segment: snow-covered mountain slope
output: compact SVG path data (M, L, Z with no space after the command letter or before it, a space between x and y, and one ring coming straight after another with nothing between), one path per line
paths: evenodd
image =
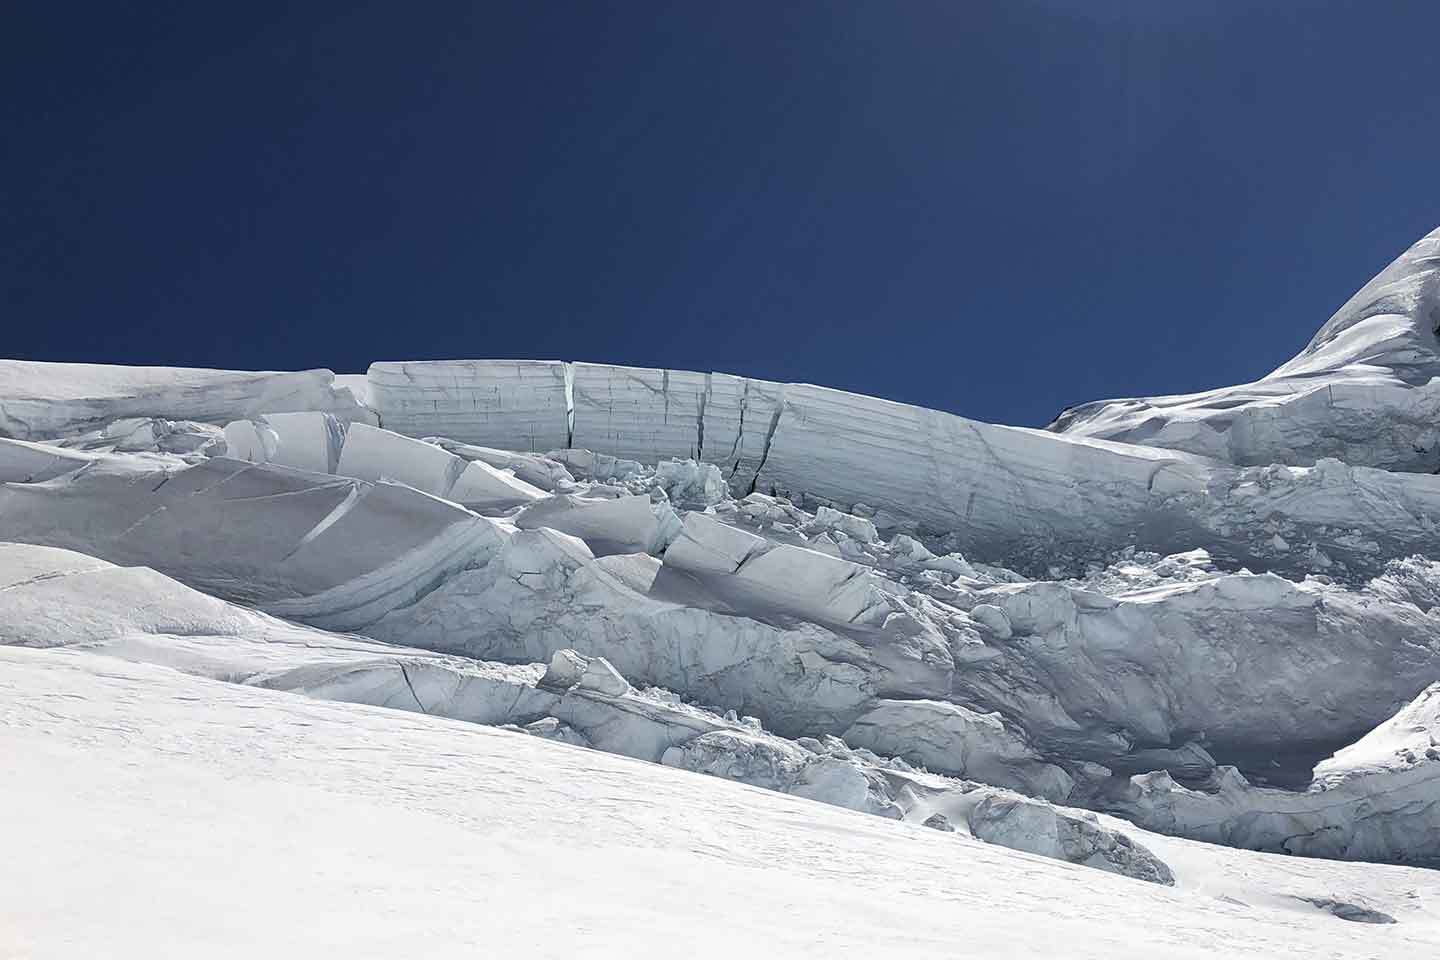
M6 870L0 873L0 950L23 956L452 955L475 951L524 957L648 956L683 947L694 956L876 956L953 957L958 949L986 956L1425 956L1440 945L1440 874L1413 869L1278 858L1155 838L1181 867L1172 889L983 845L966 838L599 753L437 718L295 697L76 652L0 650L0 732L6 764L20 771L0 794L0 819L7 824ZM1394 918L1394 923L1349 923L1332 914L1355 908Z
M218 458L180 467L112 455L91 461L87 467L42 483L12 483L0 489L0 527L8 538L79 550L117 563L148 565L223 597L261 605L279 614L343 630L369 622L393 607L413 601L446 572L462 568L474 555L496 544L491 526L459 506L391 481L373 483ZM0 463L6 453L0 440Z
M1243 465L1289 464L1306 466L1330 457L1355 465L1427 473L1440 471L1440 244L1439 229L1418 241L1339 309L1297 356L1257 382L1197 394L1091 402L1064 411L1048 428L1064 435L1097 437L1195 453Z
M275 662L272 686L491 723L563 722L585 741L656 761L674 746L678 764L811 795L850 796L842 805L879 812L941 812L905 797L950 788L900 783L887 773L857 768L844 774L854 788L812 783L817 758L850 763L851 755L815 747L828 740L1052 801L1114 811L1176 833L1271 849L1300 849L1293 824L1258 830L1254 816L1281 817L1305 796L1253 788L1231 763L1263 783L1303 788L1313 763L1381 723L1440 673L1440 626L1422 589L1433 568L1413 560L1361 590L1217 571L1201 552L1168 559L1135 555L1081 583L1037 582L932 552L905 534L883 542L869 519L824 507L814 514L762 494L687 510L683 496L713 497L700 469L623 467L629 487L575 478L553 462L548 476L565 490L492 519L389 480L361 481L215 458L178 469L134 455L92 454L82 467L40 483L11 483L0 491L0 508L15 536L167 572L194 587L323 628L356 630L400 648L532 666L523 674L437 662L396 664L347 652L345 662ZM257 633L268 646L245 655L271 660L273 628L135 629L112 619L133 604L153 619L180 587L141 569L109 568L80 577L37 576L0 594L14 641L40 646L94 619L143 660L174 665L210 658L207 676L246 678L257 672L240 653ZM616 733L594 734L616 715L554 703L535 687L556 657L603 658L623 691L626 679L757 718L775 734L811 743L801 751L689 716L667 720L664 705L635 704ZM1326 796L1325 843L1305 849L1366 859L1428 860L1440 855L1440 805L1425 801L1369 807L1364 788ZM654 552L597 556L591 545L646 542ZM143 638L154 633L187 636L184 651ZM412 441L377 447L366 448L408 458ZM1174 783L1142 776L1159 769L1182 779ZM949 812L970 819L974 797ZM319 643L351 652L355 639ZM221 637L195 652L199 634ZM236 662L214 659L229 644ZM205 621L191 611L169 621ZM92 591L103 580L123 592Z
M377 362L365 377L21 364L0 365L0 755L36 772L0 798L24 822L26 885L0 908L34 953L81 953L111 916L66 928L46 918L47 889L83 898L110 874L72 867L88 855L131 856L151 885L192 913L160 913L165 952L216 937L249 946L300 921L294 897L273 905L253 888L273 869L322 889L326 922L288 934L392 949L427 930L438 954L477 936L476 889L503 920L557 914L545 940L487 942L531 956L645 920L647 937L723 926L728 936L700 949L884 952L909 935L908 952L997 951L1002 928L1014 952L1109 956L1142 951L1407 956L1434 951L1436 875L1382 864L1440 864L1440 563L1440 477L1422 473L1433 345L1432 235L1369 286L1254 398L1237 393L1146 422L1146 444L1095 437L1135 411L1099 406L1061 433L1004 427L840 391L733 376L555 361ZM204 795L217 844L179 868L171 861L202 827L181 810ZM249 830L271 846L223 876L218 863ZM211 897L265 903L264 924L225 919ZM61 824L80 818L95 836L55 840ZM331 818L322 829L284 812L291 803ZM285 843L306 830L315 848L287 854Z
M77 649L125 660L161 665L198 676L346 702L364 703L488 725L501 725L543 737L730 779L885 817L924 823L939 815L946 827L1006 846L1159 883L1174 882L1166 865L1089 814L1050 805L983 784L938 776L830 737L789 741L763 729L758 719L703 708L660 688L634 689L607 660L559 649L546 664L500 665L305 628L218 600L144 568L125 568L50 547L0 543L0 646ZM1022 774L1038 766L997 719L952 707L977 733L963 749L988 783L1029 785Z

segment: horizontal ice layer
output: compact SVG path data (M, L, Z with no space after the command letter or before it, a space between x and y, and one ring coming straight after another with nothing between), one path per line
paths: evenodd
M558 361L522 360L455 360L411 362L378 362L371 365L368 374L372 400L386 428L412 437L441 436L466 443L533 452L569 447L569 372L566 364Z
M89 453L44 444L0 438L0 483L25 483L40 482L82 468L97 458Z
M0 486L0 529L8 539L78 550L119 564L148 566L216 596L253 604L280 615L333 629L355 629L418 597L446 575L499 545L494 524L457 506L397 484L365 482L219 458L183 469L136 467L118 457L46 482Z
M701 373L583 363L570 364L573 394L573 432L569 446L648 463L670 457L701 458L709 375Z
M1338 310L1299 355L1259 381L1195 394L1091 402L1064 411L1048 429L1070 435L1099 437L1193 452L1244 465L1288 464L1309 465L1324 457L1386 469L1433 473L1440 465L1440 344L1436 337L1440 311L1440 236L1440 229L1419 240Z
M0 489L0 527L13 539L80 550L114 562L150 566L205 591L328 629L362 630L383 639L474 656L523 661L544 660L563 646L610 658L628 674L699 696L804 730L841 730L877 692L913 688L912 672L929 678L912 689L921 694L948 675L949 659L930 666L927 659L945 653L937 641L873 649L814 624L776 625L642 596L607 571L581 542L547 528L520 532L404 486L336 478L216 458L183 470L144 469L113 457L43 484L8 484ZM607 522L591 534L613 536L624 529Z
M789 385L764 467L757 478L758 489L826 499L846 505L860 502L937 531L959 531L967 552L997 558L1020 554L1056 556L1095 549L1096 543L1120 544L1145 532L1163 513L1162 498L1173 493L1203 491L1213 465L1188 455L1131 446L1081 441L1064 442L1043 432L990 425L914 406L808 385Z
M368 703L487 724L527 723L545 717L559 718L597 748L657 762L667 748L714 730L747 728L675 701L640 695L603 660L589 660L567 650L557 655L551 670L477 662L300 626L203 594L147 567L121 567L78 553L49 547L0 542L0 646L79 647L122 659L159 664L192 674L350 702ZM576 676L566 678L557 664L578 664Z
M335 385L331 371L261 372L0 360L0 438L45 439L74 435L119 418L158 417L221 424L262 414L295 411L331 412L344 420L373 421L374 415L357 401L349 389Z
M857 641L807 623L779 626L642 596L606 571L582 542L549 529L517 531L405 486L328 477L216 458L185 470L146 470L104 461L45 483L0 486L0 526L11 539L78 550L121 564L149 566L202 590L326 629L361 630L379 638L464 655L516 661L545 660L565 646L610 659L627 674L804 730L842 730L877 692L907 685L909 649L871 651Z
M735 494L740 497L752 490L755 476L765 459L772 432L782 404L785 388L784 384L721 373L711 373L703 420L705 432L703 459L720 467Z
M387 415L386 426L414 436L464 431L483 420L486 444L533 449L539 444L533 422L537 409L550 410L550 438L560 440L559 411L565 403L567 370L575 376L573 442L600 450L592 457L655 460L699 455L720 464L734 491L760 490L844 506L866 503L887 528L912 526L932 534L955 533L954 545L979 558L1041 572L1052 566L1071 569L1130 545L1167 554L1203 546L1225 564L1293 573L1322 572L1357 579L1373 574L1390 557L1429 549L1440 512L1440 479L1345 467L1330 460L1291 470L1245 469L1182 452L982 423L937 411L809 385L780 385L722 375L577 364L503 361L439 361L375 366L376 376L391 385L402 420Z
M579 447L606 456L651 463L671 457L704 460L718 465L736 493L748 492L765 453L784 390L782 384L725 374L550 361L467 360L373 363L369 372L370 394L386 428L416 437L439 436L464 443L536 452Z
M953 531L965 553L1040 570L1134 545L1168 554L1201 546L1230 564L1289 571L1322 570L1359 576L1375 573L1386 558L1431 549L1440 512L1440 478L1349 467L1329 459L1309 468L1235 468L1188 454L981 423L935 411L817 387L787 386L785 402L758 485L761 489L867 505L938 531Z
M782 734L841 733L878 695L943 695L953 666L942 636L890 622L869 630L841 629L774 614L774 608L710 603L703 590L683 601L656 587L641 594L629 584L644 580L613 572L605 560L596 561L582 542L547 528L514 533L495 557L452 576L423 599L365 628L370 636L461 655L510 661L546 660L563 647L606 658L632 680L666 687L703 702L751 713Z

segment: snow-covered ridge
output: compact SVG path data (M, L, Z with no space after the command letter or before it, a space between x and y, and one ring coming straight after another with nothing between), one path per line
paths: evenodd
M987 424L924 408L803 384L782 384L727 375L582 364L474 360L373 365L376 410L385 427L411 434L541 453L557 444L650 463L673 456L716 462L736 496L754 490L785 495L798 502L869 508L882 530L954 534L956 547L1033 571L1096 559L1130 545L1167 554L1199 546L1235 567L1365 577L1377 573L1384 558L1427 549L1440 514L1440 479L1321 460L1306 466L1238 468L1219 460L1148 446Z
M869 509L881 530L951 536L955 547L1038 573L1053 565L1070 569L1128 546L1168 553L1201 546L1230 566L1363 577L1377 573L1385 558L1426 549L1440 514L1440 479L1323 462L1312 467L1242 468L1172 451L986 424L944 413L808 385L784 385L733 377L588 365L499 361L376 364L373 417L411 436L440 436L452 443L541 453L570 447L582 439L596 455L653 462L674 456L713 460L736 495L753 489L784 494L800 503ZM165 437L159 449L198 450L214 443L201 426L131 418L63 442L84 448L143 449L131 436ZM353 410L315 428L331 447L275 461L305 468L333 467L346 419L367 420ZM303 430L317 412L271 415L268 430ZM242 443L236 428L227 441L247 458L266 443L252 427ZM200 416L182 395L173 400L186 415ZM393 384L391 366L404 372Z
M1440 240L1440 229L1419 240L1341 307L1299 354L1259 381L1196 394L1091 402L1064 411L1048 428L1065 435L1105 438L1197 453L1243 465L1287 464L1308 466L1323 458L1336 458L1354 465L1427 473L1440 468Z
M1440 517L1440 480L1326 463L1307 468L1241 469L1214 460L1153 448L981 423L951 414L815 386L760 381L723 375L565 363L521 364L507 360L374 365L376 409L385 427L407 433L542 453L563 435L565 446L650 463L673 456L716 462L736 496L753 490L783 494L798 502L870 508L882 530L955 535L955 547L1031 570L1092 560L1129 545L1165 553L1201 546L1223 561L1256 569L1368 576L1378 571L1377 559L1425 549ZM536 368L544 370L544 402L537 401Z
M952 547L1033 573L1072 572L1128 546L1166 554L1201 547L1227 567L1366 579L1393 557L1429 550L1440 516L1440 427L1440 347L1435 338L1440 233L1419 242L1339 311L1299 357L1257 384L1193 397L1094 405L1068 413L1050 432L980 423L957 415L806 384L785 384L722 373L637 368L555 360L453 360L374 363L364 379L367 408L326 371L272 375L0 361L0 435L26 439L66 437L70 446L144 449L144 434L168 438L158 449L185 452L212 442L202 425L275 415L270 430L301 410L330 416L331 449L275 462L332 470L346 422L376 423L406 436L533 455L572 449L648 464L679 458L714 463L733 494L778 493L798 503L867 512L881 531L952 537Z

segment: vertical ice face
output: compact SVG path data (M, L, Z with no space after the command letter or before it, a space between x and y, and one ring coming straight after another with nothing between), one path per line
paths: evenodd
M1003 555L1020 543L1048 542L1052 548L1099 541L1120 545L1166 494L1203 491L1208 474L1204 462L1181 454L1122 445L1067 441L1036 431L985 424L941 412L810 385L787 385L775 430L756 487L792 495L807 494L847 504L859 501L936 530L964 531L970 547L986 555Z
M369 373L369 394L386 428L413 437L440 436L467 443L539 452L572 447L649 463L673 457L701 459L718 464L734 492L748 493L764 460L783 400L785 385L727 374L552 361L468 360L375 363Z
M770 437L783 402L785 386L779 383L720 373L710 374L709 389L703 421L705 428L704 459L720 466L733 492L742 496L754 489L755 477L764 461Z
M565 448L570 445L569 375L566 364L559 361L523 360L450 360L409 362L379 362L371 365L368 375L372 400L386 428L412 437L441 436L468 443L534 452Z
M724 374L571 363L574 386L573 446L646 463L672 457L701 459L719 465L732 490L743 495L753 489L754 478L762 463L784 397L784 384Z
M272 463L323 474L335 473L345 435L345 427L332 415L310 412L265 415L254 420L235 421L226 426L224 434L227 446L227 455L233 458L258 463Z
M700 458L704 431L702 423L709 377L703 373L585 363L572 363L574 422L572 446L622 458L650 462L672 457Z
M372 392L386 427L413 437L443 435L502 448L541 451L571 446L610 456L652 463L670 458L700 458L719 465L734 493L773 492L848 506L860 501L884 513L891 527L910 524L934 533L955 533L957 548L1032 571L1077 564L1131 544L1169 554L1202 545L1226 562L1262 569L1323 572L1352 577L1375 573L1378 557L1427 550L1440 514L1440 478L1390 473L1321 460L1314 468L1236 468L1225 463L1170 449L988 424L933 410L810 385L782 384L728 375L551 361L440 361L373 365Z
M978 423L944 413L820 387L782 384L731 375L582 363L499 361L439 361L372 365L372 393L387 428L413 436L439 435L513 449L546 450L566 445L648 463L674 457L703 459L720 466L733 491L743 494L757 487L851 503L861 501L940 530L967 529L977 545L1009 547L1019 534L1034 540L1086 540L1096 527L1112 526L1110 538L1123 545L1125 532L1141 522L1144 503L1176 484L1195 494L1204 488L1203 471L1181 454L1053 437L1044 433Z

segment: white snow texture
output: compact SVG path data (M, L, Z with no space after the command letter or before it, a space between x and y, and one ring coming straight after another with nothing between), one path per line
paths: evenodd
M1430 956L1440 943L1440 341L1440 230L1419 242L1339 310L1297 357L1259 382L1187 396L1098 402L1066 411L1047 431L1008 427L812 385L565 361L462 360L374 363L366 375L243 372L0 361L0 751L12 774L0 796L8 869L0 871L0 956L384 955L651 956L681 944L698 956Z

